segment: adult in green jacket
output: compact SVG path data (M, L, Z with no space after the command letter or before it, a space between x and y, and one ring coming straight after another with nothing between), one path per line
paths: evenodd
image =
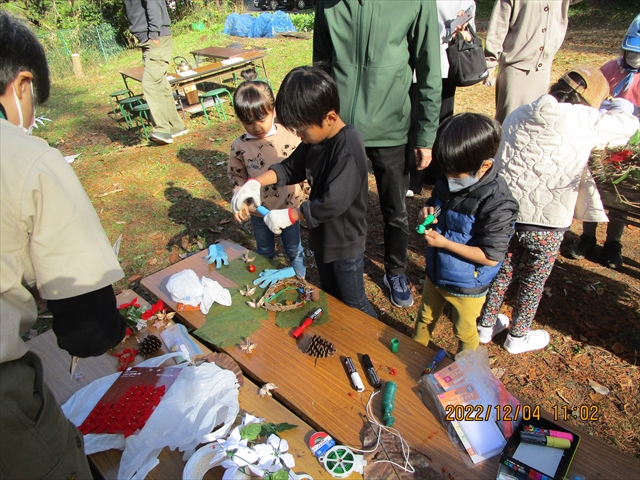
M417 128L415 156L418 169L425 169L431 161L431 148L434 142L438 125L441 99L440 43L436 3L431 0L318 0L314 28L313 61L328 63L338 86L341 108L340 114L346 123L355 125L363 137L367 153L374 169L384 222L385 258L385 284L390 290L391 302L397 307L410 307L413 303L405 272L409 230L405 201L409 177L405 151L411 126L412 104L409 93L415 71L417 100L413 105Z

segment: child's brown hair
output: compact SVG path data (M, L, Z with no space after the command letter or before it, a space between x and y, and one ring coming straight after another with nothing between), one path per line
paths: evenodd
M272 91L269 85L265 81L256 80L258 74L252 69L248 69L241 72L241 76L245 79L237 88L234 94L234 109L237 116L242 123L250 124L255 121L261 121L275 110L275 99Z

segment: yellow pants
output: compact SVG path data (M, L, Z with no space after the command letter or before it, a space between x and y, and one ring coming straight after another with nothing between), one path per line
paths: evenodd
M453 306L453 330L459 341L459 349L464 350L469 349L474 350L479 346L479 340L476 323L484 303L486 296L478 297L462 297L453 295L440 288L436 288L429 279L426 277L422 297L422 302L419 311L413 338L422 344L427 345L435 328L437 321L442 314L444 307L447 302Z

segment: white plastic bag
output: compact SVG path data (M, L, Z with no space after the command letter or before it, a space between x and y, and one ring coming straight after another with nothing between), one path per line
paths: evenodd
M186 305L195 306L199 305L203 314L207 314L214 301L225 306L230 306L232 302L230 292L221 286L218 282L203 276L202 279L198 279L197 275L192 269L186 269L171 276L167 283L167 289L171 295L172 300Z
M166 393L140 432L125 439L123 434L85 434L85 453L90 454L114 448L124 450L117 478L125 480L142 479L159 463L157 456L165 446L183 451L185 460L193 454L197 445L226 436L239 411L237 378L233 372L223 369L212 363L205 363L197 367L185 365L181 373ZM68 419L78 426L82 423L103 395L121 374L117 373L94 381L77 392L61 407ZM180 354L172 353L150 359L138 365L144 367L155 367ZM224 425L212 433L213 428L220 424Z

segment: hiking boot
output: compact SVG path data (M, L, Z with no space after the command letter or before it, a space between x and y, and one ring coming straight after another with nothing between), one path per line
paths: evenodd
M588 254L592 251L595 246L596 242L596 238L593 236L585 236L583 233L576 242L569 246L568 250L568 254L570 258L577 259L582 259Z
M171 135L172 134L166 133L156 132L152 132L149 136L150 140L156 143L163 144L165 145L173 143L173 139Z
M620 242L614 241L610 242L604 242L604 264L608 267L614 269L620 268L623 264L623 260L621 252L622 247Z
M188 133L188 129L184 128L180 130L175 130L171 129L171 137L174 138L184 135Z
M402 274L396 275L391 275L385 274L384 279L384 284L390 289L390 300L393 305L400 308L406 308L412 306L414 301L410 290L409 289L406 275Z
M498 314L496 324L492 327L485 327L480 324L479 323L477 327L479 336L480 343L486 344L491 342L492 338L508 328L509 323L509 319L506 315L502 314Z
M510 354L518 354L541 349L549 345L550 337L547 331L541 330L530 330L524 337L514 337L510 334L508 334L503 346Z

